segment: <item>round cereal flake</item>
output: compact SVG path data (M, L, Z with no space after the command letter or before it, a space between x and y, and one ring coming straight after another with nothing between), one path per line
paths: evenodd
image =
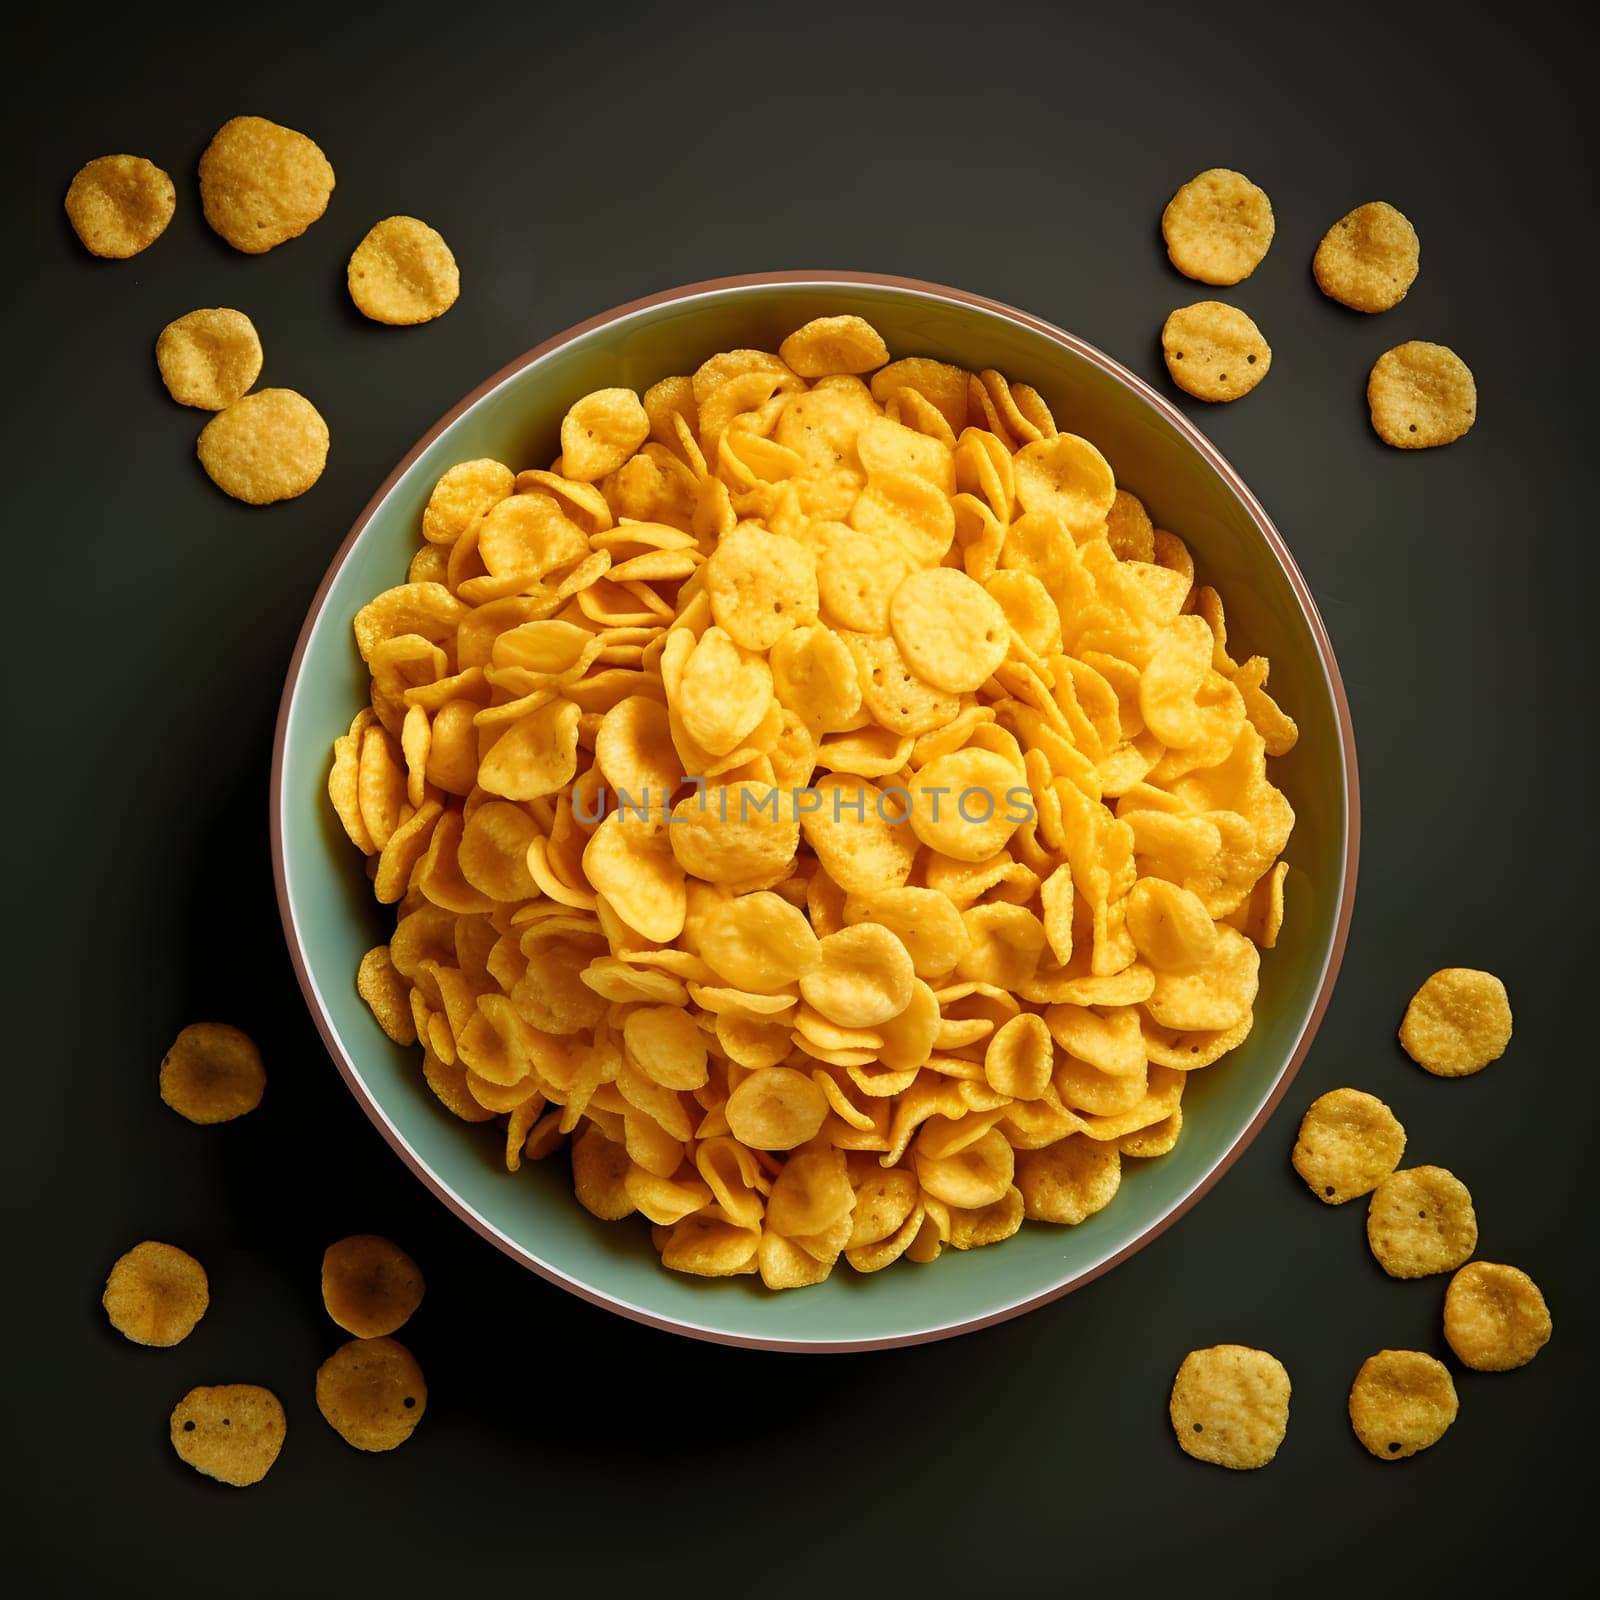
M199 160L199 176L203 211L209 226L230 244L244 253L261 254L304 233L325 211L335 185L334 171L317 144L304 134L254 115L232 118L219 129Z
M259 376L264 356L257 331L247 315L229 307L194 310L168 323L156 341L156 358L161 377L173 399L180 404L219 412L246 394Z
M1396 207L1378 200L1357 207L1333 225L1321 240L1313 259L1313 275L1324 294L1352 309L1367 313L1385 312L1403 300L1419 273L1420 247L1414 226Z
M1027 1218L1074 1227L1111 1203L1120 1188L1121 1176L1121 1154L1115 1142L1093 1140L1074 1134L1039 1149L1018 1151L1016 1159L1015 1182L1022 1195Z
M1367 1218L1367 1233L1372 1254L1390 1277L1410 1279L1454 1270L1470 1258L1476 1248L1478 1229L1470 1192L1451 1172L1434 1165L1394 1171L1373 1190Z
M1512 1035L1512 1015L1505 986L1497 976L1477 969L1448 968L1437 971L1426 980L1410 1001L1399 1031L1400 1042L1412 1059L1436 1076L1457 1077L1474 1074L1503 1055Z
M282 1405L270 1390L254 1385L197 1386L182 1398L171 1414L169 1427L172 1445L179 1458L199 1472L231 1486L242 1487L261 1481L277 1459L286 1438L286 1419Z
M1445 1337L1462 1364L1479 1371L1494 1372L1513 1370L1530 1362L1550 1339L1554 1328L1550 1312L1539 1286L1520 1268L1476 1260L1458 1270L1446 1290L1443 1318Z
M1477 396L1474 376L1459 356L1447 346L1421 341L1410 341L1382 354L1373 367L1368 380L1367 396L1373 428L1384 442L1399 449L1425 449L1449 444L1467 434L1476 422Z
M1237 307L1207 300L1173 311L1163 326L1161 340L1168 371L1179 387L1196 398L1215 403L1237 399L1258 385L1270 369L1273 352L1254 321Z
M112 1267L101 1300L111 1325L133 1343L162 1348L178 1345L191 1333L209 1307L208 1276L199 1261L173 1245L146 1240L121 1256Z
M334 1323L360 1339L375 1339L392 1333L405 1324L421 1303L425 1288L423 1277L415 1262L392 1241L377 1235L354 1235L328 1246L322 1262L321 1288L324 1305Z
M265 389L243 397L214 416L201 433L196 447L201 464L214 483L231 497L257 506L300 496L316 484L325 466L329 447L329 429L320 414L305 397L289 389Z
M1405 1150L1406 1132L1388 1106L1375 1096L1344 1087L1319 1096L1306 1110L1292 1154L1294 1168L1318 1197L1332 1206L1369 1193L1395 1170Z
M409 1438L426 1411L427 1385L413 1354L393 1338L354 1339L341 1347L318 1368L315 1387L316 1403L324 1418L347 1443L362 1451L379 1452L395 1449Z
M598 480L622 466L649 437L649 418L635 390L614 387L595 391L581 398L569 409L561 425L561 471L568 477L586 483Z
M1162 213L1162 232L1172 264L1187 277L1209 284L1232 285L1250 276L1266 254L1276 230L1272 208L1268 195L1241 173L1227 168L1212 168L1198 174L1178 190Z
M1282 1443L1288 1427L1291 1383L1283 1363L1266 1351L1226 1343L1188 1353L1176 1374L1169 1403L1169 1414L1176 1439L1184 1452L1196 1459L1236 1470L1259 1469L1272 1461Z
M1356 1436L1371 1454L1383 1460L1401 1460L1435 1444L1456 1418L1459 1403L1450 1374L1441 1362L1420 1351L1383 1350L1365 1360L1356 1377L1348 1398L1349 1417Z
M94 255L110 259L126 259L143 251L164 232L175 212L175 188L169 174L145 158L124 154L102 156L87 163L74 175L65 199L66 216L82 244Z
M1154 561L1154 526L1151 516L1141 500L1129 491L1118 487L1111 509L1107 514L1107 532L1111 547L1120 560L1135 560L1150 562Z
M780 346L779 357L797 375L810 379L835 374L857 374L870 372L888 362L888 350L882 338L869 323L854 314L815 318L787 337Z
M162 1101L190 1121L201 1125L227 1122L254 1110L262 1100L266 1081L260 1053L253 1041L239 1029L221 1023L197 1023L184 1027L160 1064L160 1089Z
M422 324L443 315L459 298L460 280L457 262L447 243L435 229L415 217L400 215L384 218L370 229L349 259L346 282L353 302L364 315L377 322L399 326Z
M986 590L960 569L938 565L908 575L891 598L889 618L893 636L907 665L924 681L943 691L956 694L977 690L1004 660L1011 643L1011 628L1003 609Z

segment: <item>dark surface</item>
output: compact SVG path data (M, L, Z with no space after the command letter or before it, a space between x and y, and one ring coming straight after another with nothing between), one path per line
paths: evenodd
M340 23L338 7L63 20L14 44L6 350L13 417L6 505L12 568L6 1185L8 1565L31 1593L423 1594L456 1577L481 1588L709 1571L763 1595L809 1590L808 1566L901 1593L1017 1577L1250 1592L1480 1589L1558 1572L1585 1530L1582 1476L1563 1466L1591 1412L1593 1085L1590 1032L1592 534L1588 312L1595 231L1579 160L1580 52L1530 6L1496 26L1346 6L1295 37L1276 8L1222 25L1206 7L917 9L915 23L879 21L867 7L708 4L627 14L452 8ZM347 526L414 437L489 372L537 341L612 304L695 278L804 265L876 269L951 283L1021 305L1085 336L1165 387L1156 333L1173 306L1214 295L1247 308L1275 347L1264 388L1231 408L1188 403L1272 511L1314 588L1340 655L1358 729L1365 806L1360 900L1340 986L1313 1053L1273 1124L1196 1212L1105 1279L1010 1326L901 1353L805 1359L700 1346L608 1317L520 1270L450 1217L405 1171L348 1096L307 1019L282 946L267 851L267 765L279 683L306 604ZM1362 1203L1325 1211L1287 1167L1296 1119L1317 1092L1348 1082L1383 1095L1411 1130L1410 1156L1457 1170L1477 1199L1484 1255L1529 1269L1554 1307L1555 1342L1519 1374L1457 1374L1462 1414L1438 1448L1401 1465L1368 1459L1345 1424L1345 1390L1363 1357L1384 1345L1439 1351L1443 1280L1390 1282L1366 1254ZM306 498L263 511L224 500L192 460L202 416L167 401L149 352L168 318L213 303L249 311L267 349L262 383L303 389L332 427L329 471ZM405 1333L432 1381L417 1437L392 1456L358 1456L315 1413L312 1373L339 1341L317 1294L323 1245L357 1229L394 1235L425 1267L428 1299ZM193 164L215 126L241 111L265 114L316 136L339 173L331 210L304 238L257 259L234 254L201 220ZM1222 1339L1271 1348L1294 1376L1293 1425L1269 1470L1236 1476L1182 1457L1164 1418L1169 1378L1185 1350ZM1246 285L1214 292L1169 270L1156 222L1174 186L1207 164L1240 166L1273 197L1277 243ZM1442 964L1484 965L1506 978L1518 1018L1507 1059L1468 1081L1432 1080L1400 1055L1393 1029L1414 983ZM1380 351L1413 336L1453 344L1477 373L1482 421L1462 444L1415 456L1383 448L1366 425L1364 377ZM435 325L398 331L362 321L344 293L343 261L372 220L398 210L438 225L462 262L463 299ZM167 1411L192 1383L250 1380L275 1388L291 1419L285 1454L261 1487L229 1491L180 1466L165 1441ZM179 215L158 244L128 264L90 260L67 230L60 197L83 160L125 148L165 164L178 182ZM271 1080L263 1109L229 1128L193 1129L159 1104L154 1069L176 1029L200 1015L234 1020L261 1040ZM1423 274L1401 308L1367 319L1320 297L1307 266L1322 229L1357 202L1395 201L1422 235ZM96 1299L110 1261L144 1236L186 1245L209 1267L214 1308L183 1347L144 1351L108 1331Z

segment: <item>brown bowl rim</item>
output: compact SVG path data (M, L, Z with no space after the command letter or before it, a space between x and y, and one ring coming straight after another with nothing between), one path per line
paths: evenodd
M459 1218L521 1265L592 1304L663 1331L724 1345L821 1354L908 1347L990 1327L1049 1303L1096 1279L1159 1237L1211 1191L1270 1119L1302 1065L1330 1003L1345 952L1354 904L1360 841L1359 776L1350 706L1329 636L1305 578L1269 515L1228 460L1194 423L1153 387L1090 343L1037 316L1000 301L956 288L902 276L845 270L756 272L700 281L621 304L556 333L497 370L445 413L417 440L368 501L329 565L308 609L289 662L276 723L270 779L270 838L275 888L288 951L304 998L327 1050L358 1103L409 1169ZM824 1341L759 1337L690 1324L626 1302L567 1276L506 1235L457 1196L413 1151L364 1084L334 1031L306 961L288 892L284 844L283 772L290 710L307 648L331 588L361 534L396 484L436 437L491 391L526 367L582 336L639 312L713 293L774 287L828 287L843 285L899 290L997 315L1038 333L1096 366L1169 421L1239 499L1287 577L1313 635L1339 723L1345 796L1344 872L1334 933L1317 995L1295 1046L1258 1113L1189 1193L1112 1256L1060 1283L995 1311L921 1332L858 1340Z

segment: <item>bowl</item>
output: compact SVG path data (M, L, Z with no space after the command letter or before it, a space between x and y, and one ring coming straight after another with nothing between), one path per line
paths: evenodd
M845 1351L910 1344L984 1327L1049 1301L1105 1272L1173 1223L1212 1186L1267 1121L1304 1056L1331 995L1351 916L1358 843L1357 773L1349 710L1331 647L1307 585L1265 511L1203 433L1146 384L1087 343L1025 312L951 288L864 273L762 274L695 284L619 307L552 338L506 366L449 412L408 452L359 517L316 593L289 667L275 738L271 824L277 891L289 950L314 1019L352 1093L411 1170L464 1221L524 1265L592 1302L651 1325L701 1339L776 1349ZM711 352L742 346L771 348L809 317L855 311L880 328L894 356L922 354L1028 381L1044 395L1063 427L1091 438L1157 521L1189 542L1202 576L1223 594L1232 636L1272 661L1272 691L1299 721L1299 745L1273 767L1299 818L1288 849L1287 918L1277 948L1263 954L1256 1024L1244 1046L1198 1076L1184 1097L1184 1135L1169 1155L1129 1164L1117 1200L1075 1229L1029 1223L1007 1243L867 1276L839 1270L822 1285L774 1294L752 1277L707 1281L662 1268L642 1220L601 1223L577 1204L560 1158L507 1174L494 1129L457 1122L424 1085L418 1052L391 1044L355 993L359 957L392 928L325 798L331 744L366 698L366 676L352 640L351 619L366 599L402 580L433 481L455 461L489 455L522 467L554 458L560 419L573 398L605 385L643 388L668 373L692 371Z

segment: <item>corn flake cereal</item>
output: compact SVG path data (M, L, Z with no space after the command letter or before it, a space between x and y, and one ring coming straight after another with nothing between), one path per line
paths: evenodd
M1162 328L1161 340L1168 370L1177 386L1199 399L1214 403L1234 400L1251 391L1268 374L1273 353L1253 320L1239 308L1214 301L1204 301L1173 311Z
M1397 1278L1415 1278L1453 1270L1469 1259L1477 1246L1477 1220L1469 1191L1451 1172L1437 1166L1422 1166L1393 1172L1374 1189L1367 1218L1367 1234L1372 1253L1387 1274Z
M419 1306L425 1289L421 1272L409 1256L389 1240L376 1235L357 1235L340 1240L326 1249L322 1263L321 1288L325 1308L338 1326L364 1340L392 1334L405 1323Z
M102 258L125 259L142 252L164 232L175 212L175 189L169 174L147 159L124 154L104 156L90 161L74 175L64 205L73 230L89 252Z
M249 318L235 309L217 308L192 311L168 324L157 339L156 359L163 380L174 401L215 412L225 409L252 388L264 361L259 337Z
M649 437L650 421L637 394L630 389L612 388L593 392L575 404L566 415L561 428L561 474L580 483L590 483L619 469Z
M388 946L377 946L363 957L357 972L357 991L386 1035L396 1044L409 1045L416 1043L417 1032L409 998L410 991L405 980L395 969Z
M856 374L870 372L884 365L888 358L888 351L881 337L871 325L857 315L818 317L795 331L780 346L779 357L794 372L803 378L813 379L835 374Z
M512 495L516 475L504 464L486 457L458 464L447 470L434 486L423 512L421 535L431 544L447 547L453 546L473 523L501 501Z
M1475 423L1477 403L1475 380L1468 366L1448 346L1412 340L1381 355L1369 374L1367 396L1373 428L1384 442L1399 449L1423 449L1449 444L1465 435Z
M1162 213L1162 232L1172 264L1184 275L1208 284L1233 285L1248 277L1264 257L1273 239L1275 224L1271 203L1264 191L1239 172L1216 167L1200 173L1178 190Z
M245 253L260 254L304 233L325 211L335 185L334 172L320 148L306 135L254 115L233 118L220 128L199 160L199 176L203 211L208 224L231 245Z
M644 389L607 387L572 402L551 467L477 459L452 465L428 498L412 573L356 613L371 700L334 744L328 796L398 925L363 961L356 986L391 1039L419 1039L424 1080L454 1116L492 1123L508 1169L567 1147L578 1202L600 1219L644 1218L669 1269L791 1288L1001 1242L1031 1220L1075 1226L1115 1200L1125 1159L1160 1155L1179 1140L1184 1075L1217 1061L1250 1033L1260 960L1282 919L1280 856L1294 818L1267 765L1292 743L1293 722L1265 696L1265 660L1232 661L1216 591L1186 614L1199 574L1183 540L1154 526L1091 440L1059 430L1045 395L1000 373L889 352L864 321L818 318L771 352L728 350Z
M459 271L454 256L440 234L420 219L404 215L387 217L373 226L352 253L347 268L347 285L354 304L369 319L391 325L415 325L435 319L448 310L459 296Z
M201 1125L227 1122L254 1110L262 1100L266 1081L260 1053L253 1041L241 1031L224 1023L197 1023L184 1027L160 1064L160 1089L162 1101L190 1121Z
M1121 1184L1121 1156L1116 1144L1072 1134L1043 1148L1018 1152L1015 1177L1028 1217L1064 1225L1076 1225L1111 1202Z
M101 1300L112 1325L133 1343L167 1348L184 1341L209 1307L208 1277L200 1263L176 1246L147 1240L121 1256L113 1265Z
M1118 487L1111 507L1107 514L1108 541L1114 554L1121 560L1136 560L1150 562L1154 561L1154 525L1149 513L1140 499L1129 491Z
M421 1419L427 1403L427 1386L420 1368L407 1348L390 1337L351 1339L322 1364L316 1375L315 1392L318 1408L331 1427L350 1445L366 1452L393 1450L408 1439Z
M319 479L326 463L330 438L327 425L312 403L292 389L265 389L244 396L216 414L201 432L196 449L201 463L211 480L228 495L250 504L263 505L305 494Z
M1512 1035L1512 1016L1505 985L1493 974L1475 969L1451 968L1437 971L1425 981L1410 1001L1400 1028L1400 1042L1412 1059L1434 1075L1452 1077L1471 1075L1502 1056Z
M1390 309L1404 299L1418 273L1420 256L1419 241L1413 224L1396 208L1384 201L1362 204L1335 223L1322 238L1313 259L1313 275L1324 294L1354 310L1375 314Z
M1553 1327L1549 1309L1537 1284L1522 1270L1502 1264L1474 1261L1457 1271L1447 1288L1444 1307L1444 1332L1453 1352L1468 1367L1482 1371L1507 1371L1527 1364L1550 1339Z
M1179 1446L1195 1459L1237 1470L1260 1468L1272 1462L1287 1432L1291 1384L1283 1364L1265 1351L1237 1345L1220 1345L1189 1352L1176 1374L1169 1403L1170 1420Z
M1395 1170L1405 1149L1406 1133L1388 1106L1374 1096L1351 1089L1338 1089L1318 1097L1305 1112L1292 1154L1293 1166L1314 1193L1328 1204L1337 1205L1369 1193Z
M1368 1452L1382 1460L1401 1459L1436 1444L1457 1416L1458 1400L1450 1374L1441 1362L1420 1351L1383 1350L1363 1362L1349 1393L1348 1408L1352 1429Z
M230 1486L247 1486L261 1481L278 1457L286 1437L286 1419L282 1405L271 1391L253 1384L232 1384L195 1387L179 1401L170 1416L170 1437L176 1455L195 1470Z

